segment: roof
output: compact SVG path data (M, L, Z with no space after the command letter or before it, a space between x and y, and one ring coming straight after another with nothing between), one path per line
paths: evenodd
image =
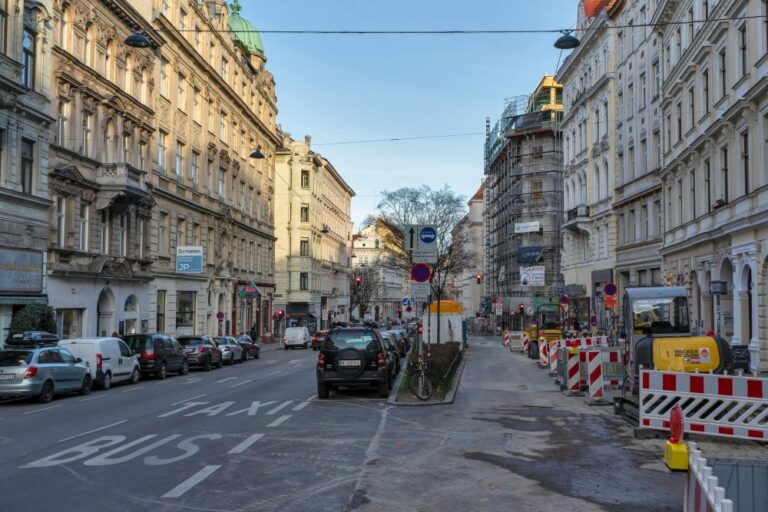
M470 201L475 200L482 200L484 196L485 181L480 186L476 193L473 195Z
M238 0L234 0L231 5L231 14L228 21L228 30L233 40L242 44L250 53L254 54L264 55L263 44L262 38L254 25L249 21L240 16L241 7Z

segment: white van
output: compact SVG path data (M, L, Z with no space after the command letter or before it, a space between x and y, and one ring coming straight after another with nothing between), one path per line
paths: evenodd
M311 341L311 336L307 327L287 327L283 340L285 349L292 348L299 346L307 349Z
M117 338L108 337L106 338L90 338L66 339L58 342L59 346L67 348L75 357L79 357L90 370L95 385L102 389L109 389L113 382L128 382L135 384L140 380L140 368L138 359L126 343Z

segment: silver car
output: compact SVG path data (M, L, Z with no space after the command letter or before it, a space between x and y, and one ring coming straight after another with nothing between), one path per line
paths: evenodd
M79 358L75 358L67 349L49 345L41 346L10 346L0 350L0 397L35 397L39 403L49 403L57 393L78 392L83 395L89 394L92 387L92 378L89 370Z
M243 350L237 339L231 336L225 336L223 337L214 337L214 339L220 349L221 349L223 363L231 365L242 362Z

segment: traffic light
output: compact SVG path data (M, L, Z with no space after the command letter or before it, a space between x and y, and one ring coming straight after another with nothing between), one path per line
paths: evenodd
M359 287L362 283L362 276L356 276L355 279L355 285Z
M397 310L398 318L402 318L402 307L398 307Z
M285 314L284 310L278 310L277 313L278 319L281 320L284 318Z
M481 283L483 279L483 275L481 273L477 273L475 277L476 277L477 283L477 284L481 284Z
M525 308L525 304L519 304L518 306L519 314L522 316L524 316Z

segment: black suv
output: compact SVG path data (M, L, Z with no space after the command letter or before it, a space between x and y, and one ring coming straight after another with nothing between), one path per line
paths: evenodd
M219 369L222 365L222 353L211 336L207 335L188 335L184 336L180 336L176 339L184 348L189 366L201 368L205 371L210 371L213 365Z
M138 357L142 374L152 374L157 378L162 380L167 377L168 372L175 372L181 375L185 375L190 371L186 355L181 345L172 337L166 334L157 333L153 334L134 334L125 336L124 341Z
M326 335L320 347L317 366L318 397L322 399L327 398L332 387L349 384L364 383L377 386L379 397L386 398L393 383L393 360L388 355L387 347L379 332L372 328L361 327L357 328L335 328Z

